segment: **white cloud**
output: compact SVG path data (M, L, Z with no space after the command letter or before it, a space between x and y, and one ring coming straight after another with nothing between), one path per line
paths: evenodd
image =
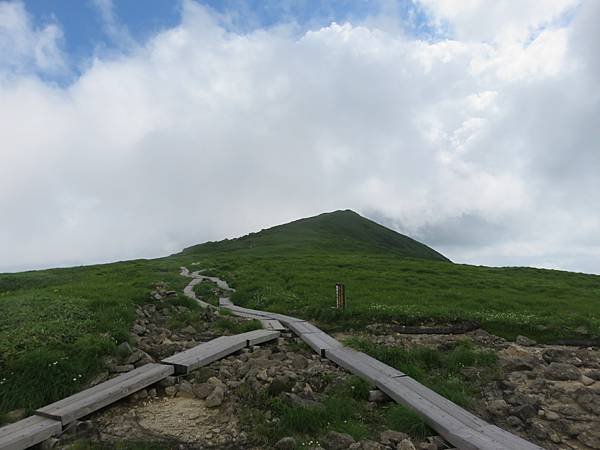
M596 92L600 76L590 59L595 29L577 16L571 25L544 29L532 42L519 43L511 39L426 42L364 24L335 24L297 36L283 27L242 34L227 32L208 11L190 1L184 3L181 24L120 56L99 58L70 86L58 89L30 74L0 78L0 208L4 218L0 230L0 270L160 255L206 240L229 237L299 217L328 210L350 208L375 216L446 251L453 260L478 263L550 265L599 272L592 258L600 254L600 239L597 234L600 182L600 132L596 126L600 105ZM555 11L516 21L527 29L549 21L567 7L557 1ZM31 40L39 32L29 26L25 35ZM0 68L6 74L14 74L14 65ZM444 20L463 20L446 15Z
M7 70L19 73L33 70L54 73L64 71L66 67L60 45L63 36L60 27L53 23L49 23L42 27L34 26L22 2L0 2L0 75Z

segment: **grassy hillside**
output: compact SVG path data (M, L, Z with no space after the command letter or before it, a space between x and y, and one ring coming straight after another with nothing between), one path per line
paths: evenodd
M253 250L262 256L320 252L333 253L358 253L381 254L398 257L407 257L440 261L449 261L446 257L423 244L365 218L350 210L343 210L302 219L247 235L237 239L206 243L185 249L182 254L192 254L215 251L219 252L228 251Z
M101 356L115 351L116 345L127 338L136 304L149 301L149 293L154 283L167 281L173 289L181 290L188 280L179 275L179 266L185 265L194 270L205 268L229 281L238 289L234 300L240 304L283 312L319 321L328 329L355 327L378 321L412 324L478 319L487 330L509 338L522 334L545 340L600 336L600 276L524 268L490 268L454 264L432 249L348 211L343 211L297 221L237 239L191 247L179 254L155 260L141 260L111 264L0 275L0 413L19 407L34 408L76 391L99 370ZM348 307L344 313L333 309L335 282L346 283Z

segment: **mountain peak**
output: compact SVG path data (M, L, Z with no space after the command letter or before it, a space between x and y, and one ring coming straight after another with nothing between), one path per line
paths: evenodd
M443 261L449 261L446 257L427 246L409 237L392 230L366 218L351 210L347 209L323 213L316 216L300 219L281 225L276 226L235 239L208 243L184 249L184 253L194 252L202 250L222 250L230 251L261 248L284 252L305 250L312 251L342 251L371 254L391 254L396 256Z

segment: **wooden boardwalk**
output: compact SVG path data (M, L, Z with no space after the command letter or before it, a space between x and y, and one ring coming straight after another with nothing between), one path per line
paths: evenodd
M162 362L174 366L176 374L186 374L200 367L204 366L235 352L245 347L255 345L275 339L279 336L280 332L271 330L255 330L249 332L240 334L233 336L224 336L202 344L162 360Z
M253 346L275 339L280 335L279 331L271 330L256 330L232 336L223 336L168 358L161 363L147 364L66 398L36 410L34 415L23 420L0 428L0 450L23 450L61 433L64 426L90 414L161 380L175 373L186 374L197 368L215 361L248 346Z
M35 415L6 426L0 427L0 449L5 450L21 450L39 443L62 432L62 426L60 421L59 421Z
M235 306L229 299L221 299L220 305L237 315L262 320L276 320L283 324L318 353L352 373L364 379L384 392L395 401L410 408L422 416L427 423L449 442L460 449L471 450L544 450L538 446L494 425L489 424L483 420L409 377L400 371L364 353L350 349L309 322L289 316Z

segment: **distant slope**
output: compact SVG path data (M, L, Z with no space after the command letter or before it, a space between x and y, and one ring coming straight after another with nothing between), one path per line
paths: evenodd
M427 246L409 237L396 232L365 218L350 210L340 210L294 221L244 236L240 238L218 242L209 242L184 249L183 254L190 254L202 251L212 250L229 251L247 249L277 250L281 252L287 249L296 251L304 249L309 250L318 249L339 252L384 253L395 256L442 261L450 261L446 257Z

